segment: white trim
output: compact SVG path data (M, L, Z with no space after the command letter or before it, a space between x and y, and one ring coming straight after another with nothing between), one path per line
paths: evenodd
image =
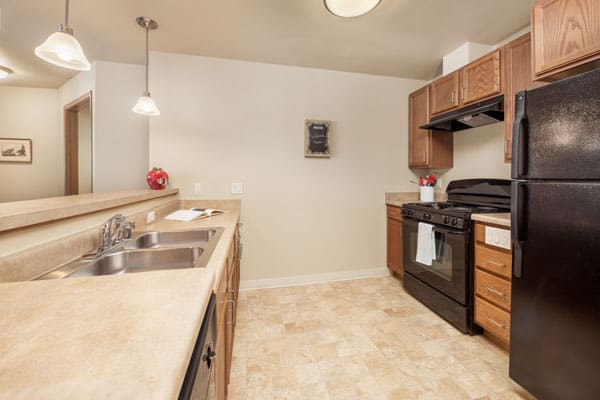
M296 286L336 281L383 277L391 275L389 271L386 267L371 268L356 270L341 271L337 272L316 274L276 278L271 278L241 281L240 286L240 290L245 291L258 289Z

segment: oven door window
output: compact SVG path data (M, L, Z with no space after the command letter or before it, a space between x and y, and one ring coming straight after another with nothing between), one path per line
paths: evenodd
M420 263L416 261L418 230L418 221L404 219L403 227L404 268L409 273L462 304L466 304L466 269L468 264L467 253L468 232L452 230L441 227L434 226L436 254L431 266Z

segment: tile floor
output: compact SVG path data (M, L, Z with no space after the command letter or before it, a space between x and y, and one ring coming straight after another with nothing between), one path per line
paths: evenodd
M460 333L406 293L397 278L387 277L243 292L240 296L231 378L229 400L243 400L300 399L304 400L455 399L534 399L508 378L508 354L481 336L471 337Z

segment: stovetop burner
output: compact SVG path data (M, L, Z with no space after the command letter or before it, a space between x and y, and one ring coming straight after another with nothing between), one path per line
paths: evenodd
M442 202L420 203L411 203L403 205L402 212L404 216L428 223L448 226L457 229L466 230L471 227L471 215L485 213L501 213L510 211L510 181L502 180L492 180L474 179L470 180L454 181L449 184L447 189L448 201Z

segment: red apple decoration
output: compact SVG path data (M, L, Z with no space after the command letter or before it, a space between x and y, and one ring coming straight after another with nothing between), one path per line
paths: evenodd
M151 190L163 190L166 186L168 182L169 177L167 172L161 168L155 167L147 173L146 180Z

